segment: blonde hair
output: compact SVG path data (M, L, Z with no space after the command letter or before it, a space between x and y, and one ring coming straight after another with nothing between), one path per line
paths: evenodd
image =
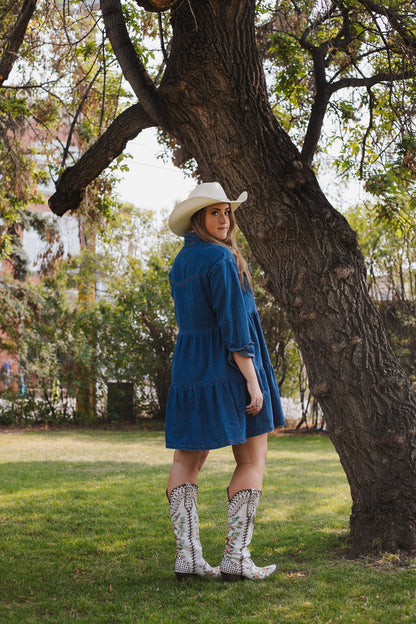
M251 275L246 262L238 249L235 236L235 232L236 222L232 211L230 210L229 216L230 220L230 227L227 234L227 237L223 242L210 235L205 228L205 212L210 206L208 207L201 209L193 215L192 214L191 221L192 229L202 241L221 245L228 248L233 254L235 258L242 288L245 288L244 276L246 276L250 289L253 290L253 285Z

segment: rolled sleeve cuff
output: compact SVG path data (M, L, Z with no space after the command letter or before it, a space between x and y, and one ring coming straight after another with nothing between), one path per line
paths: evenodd
M254 357L254 346L253 344L249 344L245 346L242 349L236 350L236 352L243 356L250 357Z
M228 357L228 361L233 367L238 369L238 367L233 357L233 353L236 352L243 356L247 357L254 358L255 352L253 343L249 343L240 349L234 349L229 351Z

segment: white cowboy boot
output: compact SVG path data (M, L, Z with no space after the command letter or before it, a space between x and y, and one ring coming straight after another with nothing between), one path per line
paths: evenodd
M238 491L228 503L228 520L226 544L220 567L222 577L224 581L233 582L246 578L253 580L265 579L276 571L276 565L271 565L264 567L257 567L251 559L248 547L251 542L254 525L254 521L261 494L260 490L252 489Z
M197 498L198 486L190 483L186 483L173 489L169 499L169 504L172 522L176 543L175 575L180 581L196 575L201 576L211 576L220 577L220 572L219 567L213 568L206 562L202 555L202 548L199 535L197 504Z

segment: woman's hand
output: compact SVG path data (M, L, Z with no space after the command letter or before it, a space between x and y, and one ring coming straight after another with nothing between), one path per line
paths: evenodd
M247 382L247 387L250 398L250 403L246 406L246 410L247 414L251 415L255 415L259 413L262 408L263 404L263 395L259 385L257 379L253 382Z
M263 405L263 396L259 384L256 372L253 363L252 358L242 355L237 352L233 352L233 356L236 363L241 372L244 376L247 382L247 388L250 398L250 402L246 407L246 413L253 416L259 413Z

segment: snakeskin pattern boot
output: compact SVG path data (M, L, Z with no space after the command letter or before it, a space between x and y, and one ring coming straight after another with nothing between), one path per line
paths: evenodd
M209 576L220 577L220 572L219 567L213 568L206 562L202 555L202 548L199 535L197 504L197 498L198 486L190 483L185 483L173 489L169 499L169 504L176 545L175 575L179 581L195 576Z
M222 577L224 581L233 582L243 579L259 580L268 577L276 571L276 565L261 567L256 566L252 560L248 548L252 538L255 517L261 494L260 490L252 489L238 491L228 503L228 520L226 544L220 567Z

